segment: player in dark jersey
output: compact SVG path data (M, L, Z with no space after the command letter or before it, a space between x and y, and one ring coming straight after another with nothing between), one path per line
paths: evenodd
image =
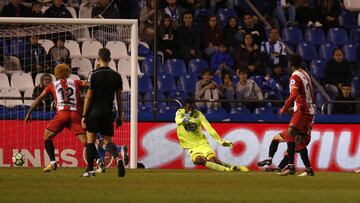
M87 144L86 148L87 162L88 165L83 177L95 176L95 172L93 170L94 159L96 158L96 148L95 146L96 134L99 133L103 136L104 147L113 157L116 162L119 177L123 177L125 174L125 167L122 159L118 157L118 152L116 146L111 139L114 134L113 121L113 115L112 111L113 107L114 95L116 94L117 107L118 113L116 120L116 126L118 127L122 125L124 118L122 107L122 80L119 74L108 67L110 60L110 51L106 48L101 48L98 53L99 67L90 73L88 81L89 83L89 88L85 97L84 108L82 117L82 125L87 131Z

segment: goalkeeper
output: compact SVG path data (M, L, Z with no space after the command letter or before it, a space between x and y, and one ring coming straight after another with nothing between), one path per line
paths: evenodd
M216 131L212 128L210 124L205 117L201 112L195 109L195 105L194 100L190 98L185 101L184 107L180 109L176 112L176 116L175 121L177 125L177 134L180 144L181 148L187 149L190 155L191 159L195 165L202 165L210 169L221 171L249 171L248 167L242 166L233 166L229 164L225 163L221 161L216 157L215 153L209 144L207 139L205 135L201 132L201 127L208 131L212 138L225 147L232 147L233 144L229 141L222 141L220 137Z

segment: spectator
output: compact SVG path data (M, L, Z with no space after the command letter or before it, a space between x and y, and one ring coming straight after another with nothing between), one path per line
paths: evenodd
M214 54L219 48L220 43L222 39L222 33L221 29L218 28L217 23L217 18L214 14L213 16L210 16L208 20L208 24L204 27L203 32L203 45L205 48L204 52L208 57Z
M53 0L53 4L45 11L44 16L44 17L59 18L72 18L72 16L68 9L66 7L63 3L63 0Z
M261 66L262 66L261 56L260 55L260 51L258 45L254 43L253 36L252 34L248 33L247 32L244 36L244 40L243 41L238 47L236 53L236 63L238 68L247 68L249 71L249 75L265 75L264 71Z
M51 74L45 73L40 77L40 84L34 88L32 98L35 99L40 95L49 84L51 84L52 80ZM43 105L38 105L36 108L37 111L49 111L53 110L51 107L54 100L52 94L48 94L43 100Z
M234 100L235 94L235 88L233 84L232 77L230 74L226 73L225 73L222 78L222 83L219 87L219 96L221 100ZM222 102L222 106L229 114L234 105L232 102Z
M180 0L179 3L179 5L183 7L184 9L189 10L193 12L196 10L194 9L202 8L206 5L203 5L204 0Z
M311 27L310 26L320 27L324 26L319 22L319 14L315 8L311 5L311 0L297 0L295 4L296 6L296 18L300 25L307 26Z
M266 36L264 28L259 24L255 24L253 16L250 14L245 14L243 18L244 24L244 25L241 29L241 30L244 34L246 33L250 33L252 34L254 43L255 43L259 46L260 46L262 42L266 40Z
M325 80L326 89L332 98L334 98L339 95L339 90L341 90L343 84L349 84L352 82L353 76L351 68L351 64L345 59L344 60L344 55L341 49L340 48L336 48L333 52L333 58L327 62L325 70L325 76L324 80Z
M108 19L114 19L119 18L119 10L114 3L108 4L112 1L110 0L100 0L98 5L91 9L91 16L94 17L100 17Z
M296 17L296 10L291 0L276 0L276 4L275 9L273 14L279 21L281 26L283 27L288 26L292 26L296 25L295 19ZM287 21L285 14L286 13L288 13L289 14L288 19Z
M164 54L165 59L172 58L173 58L174 54L174 45L175 47L174 35L175 31L171 25L171 20L170 16L166 15L161 19L161 21L159 27L159 50L163 52Z
M30 9L24 5L22 4L22 0L10 0L10 2L6 5L4 6L2 11L1 16L6 17L26 17L30 16Z
M163 15L167 14L168 15L169 15L172 21L172 25L176 28L181 24L181 17L182 17L185 10L180 6L177 5L177 0L166 0L167 4L163 11Z
M210 6L212 9L213 7L216 12L218 12L216 11L220 8L225 8L234 9L234 1L232 0L210 0Z
M352 103L335 103L334 105L333 114L356 114L356 105ZM344 83L341 88L341 90L342 94L339 94L336 98L335 100L340 101L352 101L356 100L351 96L351 85L348 83Z
M37 35L34 35L29 37L30 45L28 49L26 50L24 63L22 65L23 69L24 67L25 72L31 72L33 77L34 79L37 73L42 73L45 71L46 67L46 52L43 46L37 42L39 38Z
M269 75L274 71L272 70L276 68L281 69L281 72L284 72L283 68L286 67L287 63L286 54L287 56L286 49L286 45L279 41L279 30L273 27L270 31L269 36L269 40L262 43L260 50L262 56L262 60L268 68L273 69L271 70L267 70L265 75Z
M59 38L54 40L54 44L56 44L51 48L50 49L48 55L49 61L50 59L51 72L53 72L52 68L53 69L56 65L63 63L68 64L70 64L70 54L69 50L65 47L64 46L64 39Z
M325 29L328 29L330 27L338 26L338 17L340 16L341 12L341 8L340 1L338 0L317 0L317 4L318 12L320 16L320 21L323 25Z
M179 57L183 59L187 62L191 59L194 58L202 58L203 55L201 50L200 49L200 44L201 42L199 32L197 28L193 26L193 16L191 12L187 11L183 13L183 24L178 30L176 37L179 49Z
M139 30L141 31L145 30L144 29L147 25L154 26L154 22L155 6L155 0L148 0L147 3L146 7L141 8L139 20Z
M202 79L196 82L195 99L213 100L217 100L219 99L219 95L217 87L217 84L213 81L211 79L212 75L210 70L206 69L202 74ZM219 107L221 105L217 102L197 102L196 104L198 108L203 109L207 106L208 109L211 109Z
M236 98L240 100L259 100L259 101L264 99L261 89L258 86L254 80L248 79L249 73L248 69L239 69L239 74L238 74L240 79L238 83L236 85L236 90L235 88L236 94ZM252 111L257 107L261 106L260 104L256 103L249 103L245 105Z
M215 75L221 77L221 75L227 73L231 75L234 75L234 71L233 69L234 65L234 61L232 57L228 52L228 47L224 43L220 43L219 49L211 58L211 68L214 73L215 71Z
M230 46L230 49L233 48L237 47L238 43L242 41L243 37L243 33L241 32L240 31L237 21L236 17L234 16L229 17L229 18L227 23L223 30L223 35L224 43L225 43Z
M30 16L33 17L44 17L44 15L42 11L42 3L39 1L34 1L36 2L32 3L32 7Z

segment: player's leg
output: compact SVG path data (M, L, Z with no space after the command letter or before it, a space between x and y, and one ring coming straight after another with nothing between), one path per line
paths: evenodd
M118 170L118 176L120 177L124 177L125 175L125 169L123 161L118 155L118 153L116 145L113 143L111 137L113 136L103 135L104 147L104 149L110 153L116 162L116 163Z
M296 148L295 139L296 136L302 133L302 132L294 127L290 126L288 130L288 135L287 144L288 150L287 148L288 160L288 164L283 170L280 174L282 176L290 175L294 175L296 171L295 170L294 164L295 148Z
M312 169L309 158L308 153L308 151L306 147L304 148L303 149L299 151L301 158L306 168L306 170L302 173L298 176L313 176L315 175L313 170Z
M86 135L87 140L86 143L86 153L87 167L85 173L81 176L86 177L88 177L95 176L94 167L94 162L96 155L96 145L95 147L96 134L92 132L87 132Z
M216 158L215 153L208 143L206 143L199 146L192 148L189 149L188 148L191 159L195 165L201 165L213 170L222 171L232 171L232 169L228 167L221 165L221 162Z
M42 170L45 172L49 172L52 170L56 170L57 168L57 166L55 158L55 151L53 142L53 138L58 134L47 129L45 129L44 136L44 143L45 149L49 157L50 161L50 163Z
M208 161L211 161L221 165L229 168L234 171L238 171L247 172L250 170L245 166L239 166L230 164L220 160L215 156L213 157Z
M272 164L272 160L278 148L279 143L281 142L285 142L284 138L280 135L286 133L287 132L283 132L274 136L271 143L269 147L268 158L257 163L257 165L258 167L269 166Z

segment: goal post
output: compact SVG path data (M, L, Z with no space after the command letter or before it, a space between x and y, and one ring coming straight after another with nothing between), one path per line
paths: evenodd
M130 145L130 168L137 168L137 153L138 149L137 145L138 139L137 140L138 128L137 130L138 117L138 73L138 20L132 19L95 19L85 18L81 19L65 18L20 18L16 17L12 18L0 17L0 26L9 25L7 32L8 33L0 32L0 40L10 37L15 38L19 38L19 36L31 36L32 26L36 26L37 27L34 32L34 36L37 33L43 34L47 29L51 32L56 32L57 29L60 32L72 31L82 29L86 29L94 27L105 27L104 30L111 30L113 34L117 35L117 39L125 39L128 46L129 54L128 58L130 59L131 69L130 74L126 76L130 78L130 111L128 116L127 116L130 121L129 139ZM57 25L56 29L52 27L51 28L44 26L46 25ZM104 41L111 39L103 34L100 37L104 36ZM96 62L96 57L91 60ZM88 35L91 39L95 37ZM128 30L130 32L130 36L128 36ZM13 57L10 52L9 57ZM126 34L122 34L123 30ZM10 25L15 25L14 28ZM106 47L103 42L103 47ZM80 37L79 42L81 43ZM5 64L4 67L6 71Z

